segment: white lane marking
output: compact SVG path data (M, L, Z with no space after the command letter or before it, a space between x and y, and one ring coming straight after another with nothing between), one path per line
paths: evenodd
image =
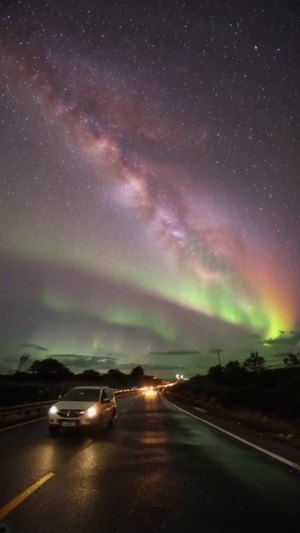
M17 427L32 423L47 419L47 417L42 417L35 419L28 421L27 421L13 425L3 428L0 429L0 433L1 432L13 429Z
M246 445L255 449L288 466L300 471L300 465L289 460L255 444L245 439L208 421L199 417L180 407L174 404L162 396L163 401L173 408L174 408L194 418L199 421L203 422L205 424L241 442Z

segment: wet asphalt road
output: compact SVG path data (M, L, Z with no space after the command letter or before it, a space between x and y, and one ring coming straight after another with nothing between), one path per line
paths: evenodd
M167 406L160 398L148 400L139 394L118 399L119 416L114 427L95 437L68 434L55 438L48 438L46 421L42 420L8 430L0 433L0 509L18 494L49 472L55 474L2 520L0 530L19 533L55 533L166 532L170 533L217 532L286 533L300 531L300 473L232 440L192 418Z

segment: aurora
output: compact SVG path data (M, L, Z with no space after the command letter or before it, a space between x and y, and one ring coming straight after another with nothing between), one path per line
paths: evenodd
M215 112L216 93L203 88L209 79L191 68L188 78L195 87L187 99L172 95L173 80L167 57L163 62L170 73L165 81L163 76L151 85L151 69L146 59L145 73L120 65L116 58L98 48L99 58L73 36L72 46L67 46L69 37L63 34L59 46L49 28L43 33L16 25L12 34L6 29L0 44L4 109L1 181L1 230L3 338L1 347L2 359L17 359L22 343L45 346L51 353L69 353L112 358L120 364L152 364L151 353L187 351L187 358L169 357L170 368L183 364L196 368L194 353L203 354L203 368L207 367L212 346L218 345L238 358L253 348L267 351L281 333L297 329L299 324L297 254L294 244L298 237L293 219L294 199L282 182L287 163L294 155L283 138L269 145L278 130L278 119L271 111L264 126L246 85L244 91L252 126L243 130L244 109L235 85ZM222 80L228 80L225 66L220 75ZM213 77L217 86L219 73L214 72ZM181 83L178 71L174 81ZM233 84L234 72L228 83ZM286 182L293 179L292 171Z

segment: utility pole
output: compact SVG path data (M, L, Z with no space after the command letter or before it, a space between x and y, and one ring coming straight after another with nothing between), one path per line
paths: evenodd
M224 351L221 349L217 349L218 358L219 362L219 366L221 366L221 361L220 352Z

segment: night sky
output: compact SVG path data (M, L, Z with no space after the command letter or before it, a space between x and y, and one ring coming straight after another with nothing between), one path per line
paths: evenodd
M298 68L300 19L296 1L184 1L21 0L1 2L0 143L0 272L0 371L16 368L19 355L29 352L31 359L56 356L74 371L92 367L102 372L115 366L126 372L141 363L147 373L172 377L178 372L190 376L218 363L216 349L222 349L222 362L245 359L253 351L259 351L272 365L281 364L283 353L300 350L300 216Z

